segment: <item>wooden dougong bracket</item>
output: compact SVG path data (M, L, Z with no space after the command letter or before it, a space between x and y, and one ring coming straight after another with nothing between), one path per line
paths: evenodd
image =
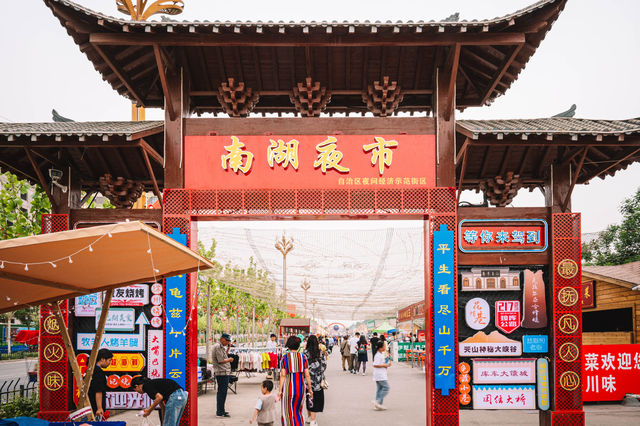
M322 86L320 82L313 82L312 77L307 77L304 83L298 83L294 86L290 95L290 100L295 106L297 110L302 116L311 117L318 117L323 110L324 110L331 99L331 94L327 91L326 87Z
M508 172L503 176L498 176L479 183L480 188L485 194L489 202L493 205L499 207L504 207L511 203L518 191L522 187L522 183L518 174L514 174L514 172Z
M259 99L259 94L250 88L245 86L244 82L237 82L237 84L233 78L228 78L228 82L223 82L219 88L217 98L224 111L231 117L247 117L249 113L253 110Z
M363 92L362 97L368 108L375 116L381 117L385 117L393 114L396 110L403 99L403 94L400 87L397 83L397 81L390 81L390 76L384 76L382 83L379 81L374 81L372 85L368 85L367 92Z
M139 199L143 191L144 186L141 182L137 182L133 180L120 177L114 179L111 175L108 173L100 177L99 182L100 188L100 192L109 199L110 202L117 208L131 208L137 199Z

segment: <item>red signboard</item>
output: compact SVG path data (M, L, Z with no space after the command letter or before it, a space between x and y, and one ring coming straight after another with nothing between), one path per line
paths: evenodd
M640 394L640 344L622 344L620 345L583 345L582 358L582 391L583 401L621 401L627 393Z
M589 308L595 308L594 281L587 281L582 283L582 309Z
M512 300L505 300L501 301L496 301L495 305L496 325L497 328L508 334L520 327L521 323L520 301Z
M194 189L258 189L275 188L298 189L343 189L435 187L435 135L285 135L255 136L189 136L185 138L185 186Z
M474 252L478 251L487 252L515 251L522 252L540 252L547 249L547 229L546 222L542 220L533 220L527 221L513 220L488 221L478 220L464 220L460 222L459 237L459 249L464 252Z

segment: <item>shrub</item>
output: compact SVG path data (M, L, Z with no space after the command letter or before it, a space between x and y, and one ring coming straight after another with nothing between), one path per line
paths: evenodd
M39 409L39 401L36 395L31 396L33 397L27 398L18 397L9 402L0 405L0 418L11 418L23 416L30 417L35 417Z

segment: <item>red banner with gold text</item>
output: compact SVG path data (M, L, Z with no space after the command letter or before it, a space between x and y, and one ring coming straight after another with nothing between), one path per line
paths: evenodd
M297 135L240 136L190 136L185 138L185 187L193 189L279 189L347 189L435 187L435 135Z

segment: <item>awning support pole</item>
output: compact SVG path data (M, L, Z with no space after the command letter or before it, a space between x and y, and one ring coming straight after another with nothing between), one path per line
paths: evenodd
M95 368L96 360L104 332L109 309L113 293L113 289L110 289L105 292L105 297L103 301L100 319L97 328L93 345L87 367L87 370L84 379L83 385L80 389L80 396L79 401L88 401L88 390L91 383L93 372ZM104 406L103 410L107 408Z
M74 379L79 390L82 390L82 376L71 341L67 326L65 322L61 311L58 302L51 303L51 305L59 327L67 353L68 360L72 368ZM89 405L88 397L83 400L79 399L79 405L86 406L84 405ZM90 420L95 422L95 418L92 411L90 415Z

